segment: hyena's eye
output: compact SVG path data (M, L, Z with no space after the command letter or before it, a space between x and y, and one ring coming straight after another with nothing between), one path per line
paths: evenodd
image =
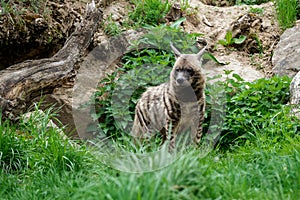
M186 72L192 75L194 72L194 70L189 68L185 70L187 71Z

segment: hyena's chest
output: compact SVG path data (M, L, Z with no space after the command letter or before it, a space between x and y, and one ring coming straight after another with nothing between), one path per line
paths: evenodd
M199 115L199 106L197 102L184 102L180 103L176 97L167 93L163 88L158 87L159 91L155 93L152 92L151 96L151 100L148 105L148 115L151 122L149 128L151 129L162 130L166 125L167 121L172 121L177 124L179 131L184 131L192 126L195 126L195 120L196 122Z
M184 132L192 128L195 128L197 125L198 120L199 122L199 106L197 102L188 102L190 103L185 103L180 106L180 117L178 120L178 131L179 133Z

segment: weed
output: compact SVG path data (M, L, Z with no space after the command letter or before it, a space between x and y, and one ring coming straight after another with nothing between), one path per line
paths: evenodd
M234 45L239 45L243 43L246 39L246 36L242 35L239 36L239 38L233 38L232 33L231 31L228 31L225 36L225 39L219 40L218 43L228 48L230 48Z
M191 8L192 8L189 3L189 0L181 0L180 3L180 7L182 10L183 11L187 12L188 9ZM186 13L188 14L190 13Z
M104 22L100 25L102 26L105 33L111 36L114 36L120 34L122 31L118 23L113 21L112 19L112 15L110 15L105 22Z

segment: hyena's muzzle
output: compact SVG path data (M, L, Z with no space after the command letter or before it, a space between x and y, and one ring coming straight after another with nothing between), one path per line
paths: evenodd
M176 86L183 87L187 87L191 86L191 83L193 74L193 70L191 69L176 69L175 72L175 80Z

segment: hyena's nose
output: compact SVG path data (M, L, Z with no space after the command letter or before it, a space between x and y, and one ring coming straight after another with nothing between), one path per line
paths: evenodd
M183 78L179 78L176 80L178 84L182 84L184 81L184 79Z

